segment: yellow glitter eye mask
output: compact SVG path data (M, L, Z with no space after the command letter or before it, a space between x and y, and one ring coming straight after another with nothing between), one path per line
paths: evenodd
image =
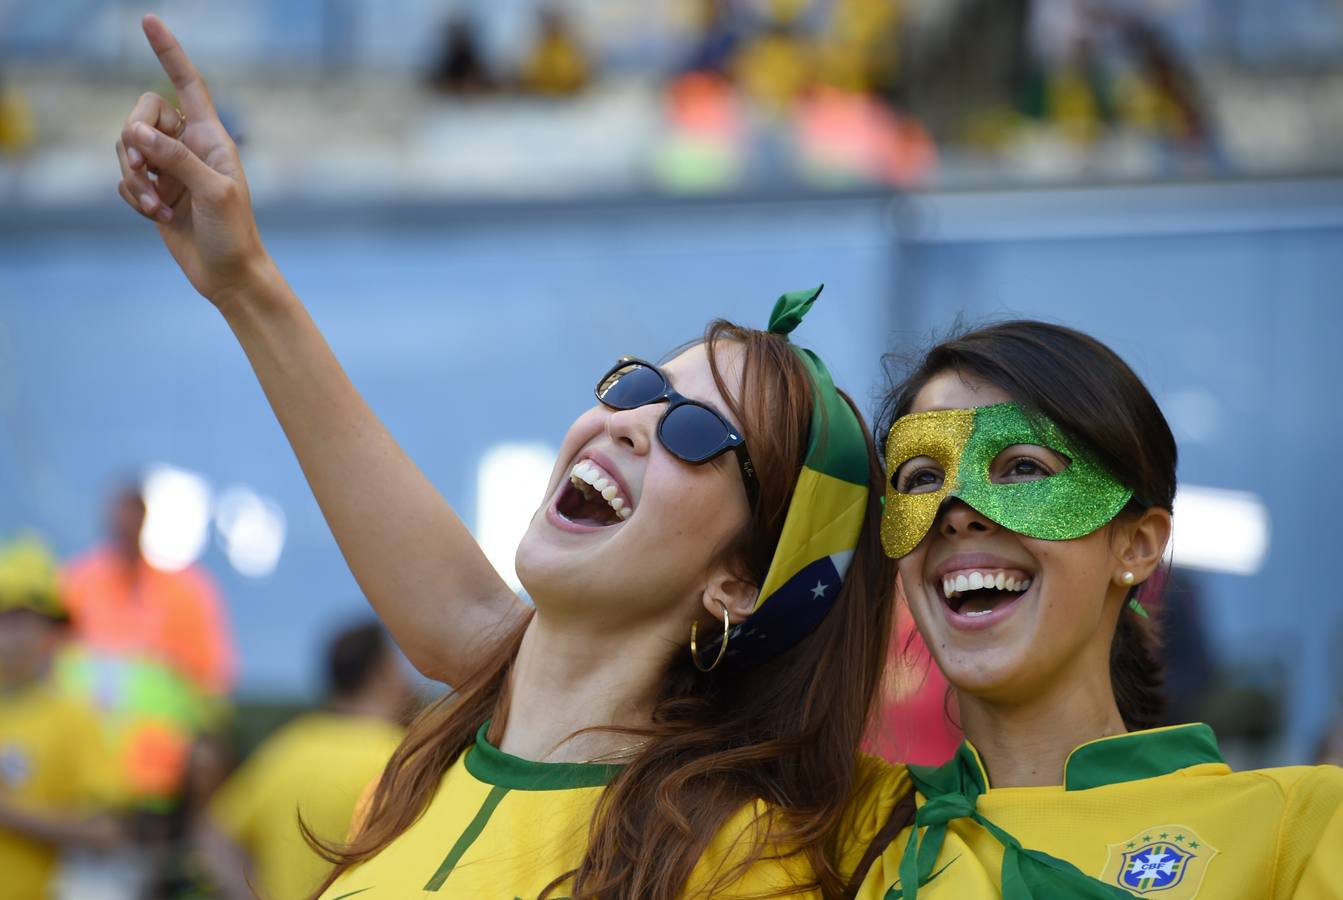
M882 541L887 555L897 559L911 552L931 529L944 502L954 496L1004 528L1042 540L1069 540L1089 534L1112 520L1129 502L1133 492L1086 454L1074 451L1062 431L1045 417L1029 417L1016 402L983 407L935 411L904 416L893 424L887 442L887 471L890 475L882 524ZM1003 483L991 480L992 468L1004 450L1017 444L1044 447L1066 458L1068 465L1056 473L1033 480ZM924 457L931 460L926 469L916 469L913 480L903 486L899 481L903 464ZM920 484L931 485L933 475L942 479L937 488L918 492ZM919 481L926 470L929 480Z

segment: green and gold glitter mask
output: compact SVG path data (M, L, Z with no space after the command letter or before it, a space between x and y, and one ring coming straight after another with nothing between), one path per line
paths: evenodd
M1085 453L1075 451L1061 429L1045 417L1029 417L1019 405L1011 402L976 408L941 410L907 415L894 422L887 441L887 471L890 475L882 524L882 541L887 555L897 559L911 552L931 529L944 502L954 496L1004 528L1041 540L1069 540L1089 534L1113 519L1131 499L1133 492ZM1017 444L1045 447L1067 459L1068 465L1056 474L1029 481L995 483L991 477L992 466L1004 450ZM942 484L935 490L917 494L896 490L897 476L902 465L921 456L931 458L943 472Z

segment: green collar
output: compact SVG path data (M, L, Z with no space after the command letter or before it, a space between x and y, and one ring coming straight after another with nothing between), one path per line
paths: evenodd
M1051 900L1062 896L1075 900L1121 900L1132 896L1117 886L1101 882L1066 861L1026 847L979 811L976 800L987 791L988 779L980 757L968 742L964 742L950 761L941 767L908 766L913 785L925 800L916 812L915 822L899 865L900 885L889 888L885 900L916 900L919 890L937 875L933 868L945 841L948 824L959 819L970 819L982 826L1005 848L999 883L1004 900ZM1086 743L1072 751L1065 764L1064 788L1073 791L1166 775L1198 764L1223 764L1212 730L1203 724L1190 724L1119 735Z
M520 790L556 790L605 786L624 768L620 765L585 763L551 763L532 761L505 753L492 745L486 737L489 723L488 719L478 730L475 744L467 749L464 763L467 771L479 781L499 787Z
M1202 764L1225 764L1212 729L1204 723L1193 723L1127 733L1101 738L1082 744L1071 752L1064 762L1064 790L1075 791L1157 777ZM967 740L958 751L958 756L964 754L972 777L979 781L980 792L988 790L988 776L977 751Z

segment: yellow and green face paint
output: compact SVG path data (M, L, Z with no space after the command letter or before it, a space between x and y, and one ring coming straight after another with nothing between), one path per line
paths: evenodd
M888 555L897 559L913 551L932 527L944 501L956 497L1002 527L1031 537L1048 540L1069 540L1089 534L1112 520L1130 500L1133 492L1084 452L1075 451L1061 429L1045 417L1029 416L1017 403L1003 403L984 407L933 411L903 416L892 427L887 443L887 470L889 477L882 527L882 542ZM992 480L992 467L1003 451L1018 444L1045 447L1066 458L1068 466L1055 474L1032 481L1003 483ZM944 474L938 489L918 494L896 490L896 476L907 461L927 456Z

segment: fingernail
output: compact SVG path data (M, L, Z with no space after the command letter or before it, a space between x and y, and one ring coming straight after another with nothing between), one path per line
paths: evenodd
M145 145L150 145L155 139L155 134L153 130L143 123L136 123L133 129L135 138L141 143Z
M172 209L166 206L161 206L156 213L155 216L158 221L166 224L172 221L173 216Z
M147 213L153 213L158 204L156 199L151 193L142 193L139 198L142 209Z
M126 147L128 163L133 167L137 168L143 164L144 160L142 155L139 150L133 147Z

